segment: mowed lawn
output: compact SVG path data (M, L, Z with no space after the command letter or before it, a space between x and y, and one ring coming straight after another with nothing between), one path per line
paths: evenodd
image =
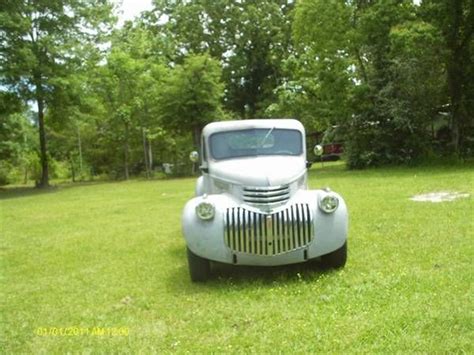
M292 352L474 352L473 281L474 231L474 170L472 165L428 168L395 168L361 171L346 171L341 164L317 164L310 171L310 187L315 188L328 186L345 196L350 213L349 260L344 270L330 271L320 269L317 262L273 268L233 267L217 265L212 280L204 284L194 284L189 281L184 241L181 234L180 216L183 205L193 195L195 179L186 179L66 185L42 193L33 189L5 190L0 192L1 254L1 352L137 352L252 352L257 353ZM456 191L472 194L468 198L442 203L415 202L408 199L411 195L434 191ZM128 335L85 333L95 327L128 329ZM41 333L41 329L62 329L76 327L84 334Z

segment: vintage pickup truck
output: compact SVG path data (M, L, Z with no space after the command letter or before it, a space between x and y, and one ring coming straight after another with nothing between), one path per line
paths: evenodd
M291 119L257 119L248 120L214 122L207 125L202 132L201 155L193 151L189 157L196 162L200 160L202 175L198 178L194 197L186 203L182 216L182 227L187 246L187 252L190 275L193 281L205 281L210 275L210 261L240 265L251 265L270 266L297 263L320 257L323 266L338 268L345 266L347 255L348 212L342 197L328 188L308 191L306 151L304 126L298 121ZM316 147L317 152L321 153L321 147Z

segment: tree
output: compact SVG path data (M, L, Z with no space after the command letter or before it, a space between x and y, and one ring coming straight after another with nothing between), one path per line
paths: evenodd
M51 104L51 94L55 89L56 83L67 78L70 73L68 64L72 62L81 62L82 58L75 55L74 49L88 42L96 40L107 31L107 23L112 21L111 15L112 5L106 0L4 0L1 14L0 41L1 53L0 51L1 83L17 93L25 100L32 100L36 102L38 121L38 127L42 173L39 185L45 187L49 185L47 139L45 120L45 111Z
M391 83L382 93L383 105L386 105L386 110L390 112L395 124L406 129L420 145L427 147L435 137L434 125L439 109L446 101L446 69L442 62L445 53L440 32L433 26L420 19L416 19L391 28L390 36L390 63L389 67Z
M439 31L419 17L417 8L412 1L404 0L377 1L307 0L297 3L294 25L294 37L297 42L296 68L294 80L302 89L296 94L305 95L313 100L312 111L317 121L327 125L338 124L345 133L345 145L349 166L354 167L411 161L420 157L429 149L431 134L429 128L438 109L443 103L443 65L439 63L443 53Z
M333 125L346 124L354 112L351 97L355 86L367 87L368 83L366 65L362 59L362 42L358 33L360 15L357 3L334 0L328 1L316 0L299 1L295 10L293 26L293 37L295 44L295 55L288 58L284 64L288 69L288 76L296 87L301 88L291 96L298 96L307 109L307 114L303 116L306 125L317 130L323 130Z
M31 172L35 162L34 156L37 148L37 142L36 138L33 134L35 129L27 114L26 109L19 98L14 94L0 90L0 186L9 183L12 176L16 173L23 176L23 182L27 183Z
M113 48L107 59L107 65L102 72L102 78L101 78L103 90L102 94L108 111L108 117L105 121L108 127L107 134L111 136L113 142L121 144L123 157L123 175L125 179L129 179L130 173L130 149L131 141L134 129L137 125L135 118L134 112L138 104L137 99L140 94L138 90L138 79L143 69L143 62L133 59L130 55L119 48Z
M221 69L219 63L207 55L194 55L185 59L183 64L177 66L171 71L169 76L164 83L163 89L159 97L159 104L160 116L165 127L181 134L192 134L194 145L198 150L200 145L200 134L203 127L208 123L223 118L223 114L221 101L224 87L221 81Z
M151 176L153 163L152 142L160 126L159 117L159 106L158 99L167 69L151 56L144 55L148 51L140 52L142 42L127 43L126 39L119 41L123 34L117 34L113 42L111 51L107 58L107 64L99 70L100 74L95 85L101 97L107 112L106 117L99 123L101 135L101 139L105 140L104 154L108 160L119 155L123 173L125 180L130 177L132 164L143 167L147 176ZM110 166L116 165L115 161L109 161ZM120 152L115 148L120 146Z
M90 176L90 148L95 142L97 136L96 121L105 117L103 106L99 96L92 85L92 77L96 72L92 63L84 68L78 68L52 92L49 109L46 116L49 125L48 130L50 138L49 155L56 160L68 162L71 172L71 176L73 183L77 178L82 179Z
M164 78L167 74L167 70L164 64L166 58L162 55L154 55L155 45L151 33L139 20L137 24L127 23L122 30L116 32L113 43L114 48L118 48L127 53L130 57L141 68L134 79L136 80L135 95L133 98L133 110L132 114L135 118L136 124L139 128L142 144L143 160L146 176L151 177L153 169L153 142L162 132L161 122L158 117L159 115L158 98Z
M474 65L474 0L424 0L421 4L421 14L426 21L432 24L441 31L447 52L444 58L447 71L447 84L450 102L452 141L454 150L457 154L461 153L461 148L467 140L469 127L474 130L474 87L473 83Z
M225 0L171 1L162 0L155 2L155 9L149 16L148 24L161 44L160 48L168 48L161 39L164 32L167 39L166 43L173 43L174 52L170 61L180 64L188 54L207 54L222 64L222 79L225 85L224 102L226 109L235 113L244 118L253 118L263 115L266 107L274 101L274 90L280 83L283 59L291 52L291 13L295 2L288 0L263 0L255 1L245 0L241 1ZM159 22L164 15L169 19L165 24Z

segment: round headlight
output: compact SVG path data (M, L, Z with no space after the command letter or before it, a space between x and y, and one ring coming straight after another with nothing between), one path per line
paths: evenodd
M215 213L215 209L214 205L208 202L200 202L196 207L196 213L199 218L203 220L209 220L213 218Z
M322 211L326 213L332 213L337 209L339 204L339 200L335 195L329 194L320 199L319 206Z

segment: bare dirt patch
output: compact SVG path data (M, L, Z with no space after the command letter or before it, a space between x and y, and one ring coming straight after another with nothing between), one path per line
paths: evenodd
M434 192L423 194L416 195L411 197L410 200L420 202L429 202L436 203L449 201L453 201L460 198L465 198L469 197L469 193L452 192L443 191L439 192Z

